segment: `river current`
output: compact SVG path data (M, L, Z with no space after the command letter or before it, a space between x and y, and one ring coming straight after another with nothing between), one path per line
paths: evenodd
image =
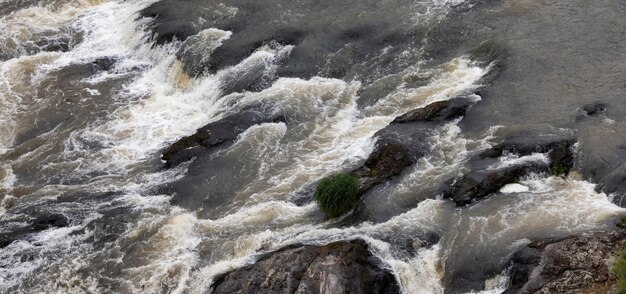
M295 243L316 244L359 238L365 240L396 276L404 293L499 293L507 289L509 272L503 267L514 250L534 239L612 228L622 214L620 189L606 190L623 160L625 75L624 1L479 1L447 0L351 1L67 0L0 0L0 241L0 271L0 293L206 293L218 275L253 262L261 254ZM363 221L327 220L314 202L298 202L298 197L324 176L359 167L373 151L379 131L407 111L460 96L470 97L475 104L465 116L433 128L425 140L431 151L396 178L367 192L361 200L367 215ZM575 168L566 178L543 173L531 174L472 205L461 207L431 192L447 180L468 171L467 160L498 143L513 131L561 132L577 135ZM210 123L259 105L286 120L257 124L243 131L231 145L213 154L172 167L164 167L160 152L175 142ZM499 158L498 167L528 162L547 162L546 153L512 154ZM580 106L597 101L608 104L606 118L579 120ZM473 49L494 39L505 53L477 57ZM438 243L407 253L406 242L418 242L426 234L437 234Z

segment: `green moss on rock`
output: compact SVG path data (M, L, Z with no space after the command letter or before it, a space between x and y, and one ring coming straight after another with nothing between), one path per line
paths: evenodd
M568 171L567 167L560 163L553 163L550 167L550 173L554 176L565 176L568 172Z

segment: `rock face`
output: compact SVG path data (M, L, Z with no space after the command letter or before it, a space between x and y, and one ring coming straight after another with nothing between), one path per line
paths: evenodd
M580 236L574 236L559 240L549 240L533 242L521 250L515 253L512 259L512 267L510 271L512 275L510 287L505 293L618 293L616 286L616 278L612 271L613 264L620 252L626 245L626 231L604 232L586 233Z
M295 245L284 248L263 257L254 264L228 273L218 279L213 286L213 293L400 293L400 288L393 274L383 268L382 261L369 252L367 244L361 240L335 242L324 246Z

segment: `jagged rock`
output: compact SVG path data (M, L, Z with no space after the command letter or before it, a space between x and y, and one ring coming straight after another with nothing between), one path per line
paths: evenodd
M555 163L561 163L569 169L573 166L573 154L571 149L576 140L571 134L563 133L558 133L554 134L531 131L521 131L507 137L499 144L491 148L486 150L478 155L479 159L492 158L496 158L501 156L506 153L514 153L520 156L525 156L534 153L547 153L555 150L554 155L550 155L551 160Z
M360 179L360 189L362 193L370 189L374 186L383 182L399 174L407 167L414 163L407 150L402 145L396 144L391 144L387 145L384 145L376 149L365 162L364 166L351 173Z
M450 120L460 117L473 102L466 98L454 98L447 101L434 102L424 107L416 109L396 118L390 125L379 131L375 135L378 139L374 150L362 166L351 173L360 179L362 193L400 174L403 170L412 165L420 158L428 154L430 147L427 141L428 137L433 135L437 127Z
M573 236L558 240L546 240L533 242L514 254L511 261L511 282L509 288L505 293L618 293L616 287L616 278L612 271L612 267L617 257L626 244L626 232L622 231L604 232L585 233L579 236Z
M413 110L402 115L393 120L391 124L397 124L413 122L439 122L448 121L463 116L469 106L473 103L470 99L464 98L453 98L453 99L435 102L421 108Z
M381 260L371 254L368 250L368 245L361 240L335 242L324 246L296 245L289 246L261 257L256 263L228 273L217 279L213 287L213 293L380 293L400 293L399 285L393 274L385 269Z
M531 163L509 166L494 170L478 171L472 171L459 178L454 179L449 182L443 184L442 188L444 197L451 199L455 202L457 206L463 206L483 198L488 195L496 192L505 185L516 182L522 177L532 172L544 172L548 171L548 166L541 162L531 162Z
M503 142L491 148L486 150L478 155L480 159L501 157L505 153L514 153L520 156L525 156L534 153L546 153L552 150L557 149L570 148L576 142L576 138L567 133L550 133L539 131L528 130L526 131L520 131L506 137Z
M285 119L281 117L270 117L263 115L263 111L258 111L254 109L247 109L237 113L226 117L218 121L209 124L197 130L193 135L182 138L164 150L161 157L165 162L166 167L175 166L183 162L190 160L199 154L206 153L217 147L227 143L233 142L237 136L252 126L260 123L284 121Z
M442 184L437 193L453 200L457 206L463 206L496 192L505 185L516 182L521 178L531 173L557 172L561 174L568 174L574 164L574 155L572 149L575 139L568 134L537 134L527 130L508 137L501 143L478 154L469 159L468 163L469 171L460 177L452 179ZM549 164L542 161L535 161L517 164L494 169L489 167L497 162L497 159L507 154L515 154L519 156L527 156L534 153L546 153L549 160Z
M0 248L3 248L15 241L21 239L30 234L38 232L49 229L55 227L65 227L69 225L69 221L67 217L59 213L47 214L44 213L36 216L30 220L28 225L18 228L16 228L8 232L0 233Z

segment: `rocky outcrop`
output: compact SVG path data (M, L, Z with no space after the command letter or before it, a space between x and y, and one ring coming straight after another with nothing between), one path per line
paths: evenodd
M386 182L401 174L407 168L416 163L418 159L428 154L430 148L427 139L434 134L438 126L448 121L462 116L473 103L472 99L461 97L435 102L423 107L408 112L398 117L387 126L379 131L373 136L377 138L374 150L361 166L349 173L358 178L360 183L360 195L364 193L378 185ZM303 205L313 200L312 196L315 190L316 183L305 187L295 193L291 201L299 205Z
M586 233L579 236L573 236L558 240L546 240L533 242L514 254L510 269L511 277L510 288L504 293L618 293L616 286L616 278L612 271L612 267L617 257L626 244L626 232L622 231L615 232L602 232Z
M464 206L498 191L507 184L515 183L520 179L532 173L551 173L555 175L567 175L574 165L574 155L572 149L576 139L566 134L533 134L526 131L506 138L503 142L478 154L470 159L467 164L469 171L460 177L452 179L446 182L439 188L438 193L454 201L457 206ZM500 158L509 154L514 154L521 157L530 155L534 153L545 153L548 161L523 161L519 163L497 167Z
M263 111L250 108L229 116L200 128L192 135L182 138L164 150L161 157L167 167L175 166L183 162L190 160L198 155L207 153L225 144L232 143L237 137L240 134L252 126L260 123L284 121L283 117L269 117L263 114Z
M503 142L485 151L477 156L481 159L490 158L496 158L508 153L512 153L521 156L526 156L535 153L548 153L551 169L557 166L564 167L566 174L573 167L574 161L574 156L572 148L576 140L572 135L565 133L548 134L529 131L523 131L506 138Z
M428 105L427 106L410 111L394 119L391 124L418 122L444 122L463 116L469 106L473 103L470 99L464 98L453 98L453 99L435 102Z
M606 111L607 105L602 103L591 103L583 106L581 109L587 116L597 116L605 113Z
M377 142L374 150L362 166L351 173L360 179L362 193L400 174L408 167L412 165L420 158L428 154L430 147L426 139L433 134L437 127L446 122L462 116L473 102L471 99L459 97L444 101L439 101L406 113L396 118L390 125L376 133Z
M496 192L504 186L517 181L524 176L533 172L548 172L548 166L541 162L531 162L531 163L509 166L493 170L479 171L473 171L466 174L459 178L454 179L450 182L444 184L443 193L444 197L448 198L454 201L457 206L464 206L489 195Z
M363 166L352 173L352 174L360 179L360 189L362 193L372 188L372 187L400 174L403 170L414 163L414 161L409 154L408 150L399 144L383 144L376 149L368 158Z
M392 273L385 269L381 260L374 256L368 250L368 245L361 240L335 242L324 246L298 245L289 246L261 257L256 263L228 273L217 279L213 287L213 293L358 293L400 293L400 288L396 279Z

